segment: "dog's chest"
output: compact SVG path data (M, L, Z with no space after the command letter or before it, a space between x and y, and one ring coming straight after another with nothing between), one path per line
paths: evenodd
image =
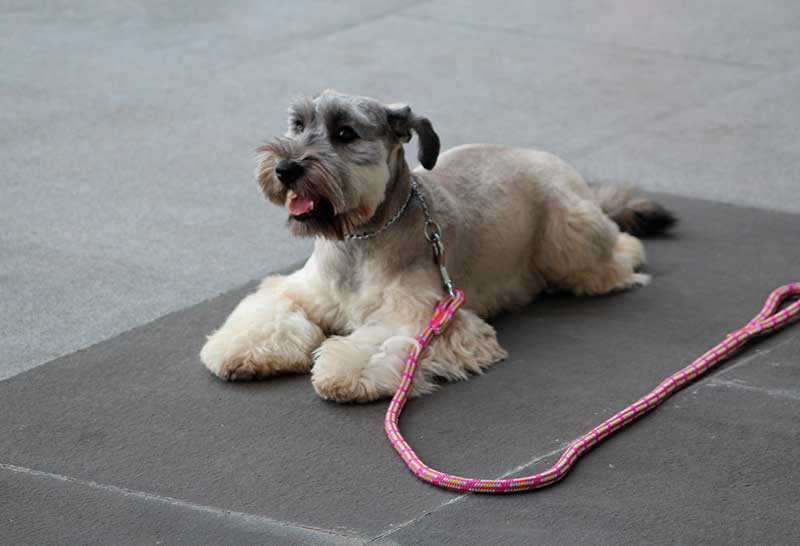
M357 253L318 247L313 256L313 274L321 291L318 295L320 320L329 329L338 333L347 333L364 324L369 316L382 302L382 293L391 277L386 263L377 256L367 256Z

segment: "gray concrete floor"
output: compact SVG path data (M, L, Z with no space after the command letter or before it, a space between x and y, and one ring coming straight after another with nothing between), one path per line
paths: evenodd
M560 154L592 179L633 182L649 190L783 212L764 212L684 200L674 202L689 227L673 241L655 241L651 255L667 282L652 305L683 305L674 322L700 302L681 282L713 299L711 286L736 296L718 302L737 319L723 325L699 321L672 341L677 349L607 404L622 403L717 339L720 329L746 320L774 281L798 280L796 240L800 227L800 5L793 1L563 1L468 3L451 1L259 2L4 2L0 9L0 370L5 438L16 438L0 452L1 505L0 542L13 536L13 543L91 542L116 536L118 543L223 542L227 532L256 543L268 527L277 542L305 542L306 523L319 542L373 539L402 520L385 517L359 523L358 510L374 500L353 494L326 519L305 513L309 507L323 513L338 490L291 501L281 511L248 489L246 502L235 491L247 477L217 466L206 496L174 477L185 469L177 455L148 481L146 467L135 477L118 474L115 447L103 443L115 421L92 425L91 417L124 402L112 394L129 380L143 394L153 387L147 370L135 371L139 344L158 342L143 324L223 293L226 306L241 292L228 291L307 256L310 243L291 239L283 228L283 213L266 205L252 182L254 147L283 129L287 98L328 88L409 103L432 120L446 147L479 140L540 148ZM391 535L400 543L445 543L447 529L468 529L475 544L500 536L517 543L593 541L575 520L596 531L597 543L654 542L646 528L663 529L651 519L610 521L599 531L592 514L620 508L610 500L591 507L559 492L534 531L522 524L538 507L538 496L492 503L467 499L425 518L412 497L419 493L436 507L452 498L418 489L400 472L391 482L403 500L396 512L414 523ZM797 486L797 337L770 372L754 384L792 395L759 401L757 392L718 402L775 416L775 430L750 422L765 446L782 437L795 456L775 455L767 481L784 475L784 485ZM338 418L352 439L385 451L378 426L363 440L357 421L380 422L379 409L338 408L316 403L303 389L303 419ZM209 315L218 320L221 310L208 303L192 315L203 327L176 321L174 336L186 328L188 338L157 358L192 363ZM777 542L796 542L797 529L732 493L733 518L768 518ZM302 480L302 465L319 464L318 437L294 440L281 428L287 453L308 450L309 457L287 462L286 488ZM710 534L683 534L684 540L757 540L768 535L729 534L730 520L707 513L701 522ZM267 397L290 382L239 389L203 383L197 398ZM515 449L530 454L557 447L556 428L541 433L553 443L533 445L522 440L523 415L489 413L515 430ZM517 451L493 467L468 466L485 453L463 445L464 472L502 470L525 460ZM632 478L625 492L660 511L659 492ZM777 513L769 498L799 505L796 489L776 487L755 494ZM716 435L714 419L693 430L688 410L675 434ZM683 235L690 242L677 264L658 266L659 248L669 257ZM575 526L560 536L559 505L574 506ZM526 359L553 358L520 339L512 347ZM189 441L191 465L219 455ZM738 479L737 467L713 460L725 473L710 490ZM125 436L147 435L147 425L122 422ZM741 269L705 247L740 253ZM72 422L76 433L52 445L45 441ZM68 455L65 464L35 456L44 448ZM396 463L388 450L371 471L380 473ZM513 339L519 326L501 321L501 333ZM756 267L763 262L786 272L773 277ZM142 534L141 521L160 521L152 535ZM57 419L59 407L71 399L69 419ZM116 382L121 367L132 367L135 376ZM712 215L725 230L689 215ZM113 345L80 350L121 334ZM639 354L657 341L629 344ZM258 442L238 444L236 450L263 449ZM432 417L420 429L446 426ZM19 394L31 404L18 416ZM605 482L599 479L586 490L595 495ZM587 423L575 421L569 433L581 432ZM156 453L172 446L143 443ZM679 487L665 497L681 503ZM55 408L48 422L38 408ZM568 484L580 496L580 477ZM724 398L732 390L706 388ZM470 441L481 435L477 428L464 435ZM690 331L701 331L686 350ZM192 389L175 379L174 390ZM459 398L439 399L444 408ZM742 448L728 438L725 449Z
M800 112L796 99L800 85L800 9L794 1L567 2L561 1L484 3L365 1L357 2L135 2L98 4L94 2L5 2L0 10L0 161L3 165L0 234L2 294L0 377L7 377L233 287L306 256L310 244L288 238L281 212L264 205L252 182L253 150L260 142L283 130L287 98L328 87L409 103L432 119L446 147L479 140L540 148L560 154L593 178L634 182L648 189L799 212Z

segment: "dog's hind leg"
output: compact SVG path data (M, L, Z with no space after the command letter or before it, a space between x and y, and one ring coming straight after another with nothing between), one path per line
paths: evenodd
M461 308L441 337L433 340L423 358L419 372L422 381L430 383L433 378L441 378L449 380L465 380L472 374L479 374L487 367L494 363L507 358L508 354L497 342L495 329L472 311Z
M293 281L303 273L299 272L289 276L273 276L265 279L258 290L241 301L219 330L210 335L200 354L201 360L210 371L224 380L249 380L274 374L295 372L306 373L311 369L312 353L325 339L321 327L310 320L300 303L295 289L299 283Z
M548 208L548 215L541 244L542 252L537 258L537 266L551 287L571 290L578 294L600 294L646 284L650 276L636 271L646 261L642 241L626 233L621 233L617 225L602 212L598 206L589 200L568 196L553 200Z

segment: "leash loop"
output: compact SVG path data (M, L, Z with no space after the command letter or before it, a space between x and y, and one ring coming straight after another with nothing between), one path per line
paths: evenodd
M398 420L408 398L422 354L433 337L443 332L465 300L463 292L452 289L436 306L431 320L417 338L419 346L414 346L408 353L400 385L390 403L385 416L384 426L388 438L411 472L420 479L435 486L455 491L498 494L534 490L556 483L566 475L580 457L618 430L659 405L676 392L694 381L720 362L735 352L751 339L779 329L800 317L800 298L778 311L787 298L800 295L800 281L777 288L771 293L760 312L742 328L728 334L723 341L705 353L688 366L665 379L652 391L603 422L570 444L555 464L538 474L520 478L494 479L465 478L444 473L431 468L422 462L402 435L398 426Z

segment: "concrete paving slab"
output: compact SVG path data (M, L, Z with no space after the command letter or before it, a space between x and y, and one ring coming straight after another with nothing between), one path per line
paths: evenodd
M677 0L666 3L655 0L624 2L609 0L586 3L579 0L546 0L534 2L519 2L508 0L479 5L451 0L437 0L414 9L415 16L451 23L466 24L478 29L496 28L543 36L555 36L564 40L590 44L611 44L638 49L659 51L680 57L693 57L732 63L753 64L774 67L795 66L800 58L800 42L795 38L800 21L800 7L791 0L769 0L756 3L745 0L715 0L697 3L690 0Z
M800 70L796 69L775 76L719 99L651 124L618 139L599 144L576 161L590 176L613 179L618 176L628 176L650 189L792 211L800 211L800 156L797 144L800 140L800 114L795 107L800 86Z
M0 463L178 500L191 505L215 507L366 540L372 538L399 543L481 543L481 527L496 528L510 543L534 536L562 544L589 532L601 542L648 542L672 520L670 540L683 543L712 536L786 539L796 532L788 511L797 504L800 480L794 454L800 433L796 424L797 400L770 394L771 384L750 382L760 390L741 390L712 382L744 380L755 367L781 368L784 391L800 392L800 380L792 363L800 345L796 330L780 333L739 356L701 387L684 393L582 462L568 480L551 492L498 499L463 500L417 481L407 472L382 435L383 404L335 405L316 398L306 376L291 376L250 384L224 384L202 369L197 354L204 337L255 284L251 284L0 383ZM401 426L425 461L455 473L497 476L543 458L638 396L752 317L772 288L796 279L800 257L792 252L798 216L671 197L659 197L683 218L674 236L648 241L653 284L643 289L602 298L547 296L521 312L502 316L495 323L511 358L470 381L445 385L440 391L410 404ZM768 523L733 536L725 527L737 518ZM723 503L717 516L705 503ZM557 529L568 529L563 542Z

